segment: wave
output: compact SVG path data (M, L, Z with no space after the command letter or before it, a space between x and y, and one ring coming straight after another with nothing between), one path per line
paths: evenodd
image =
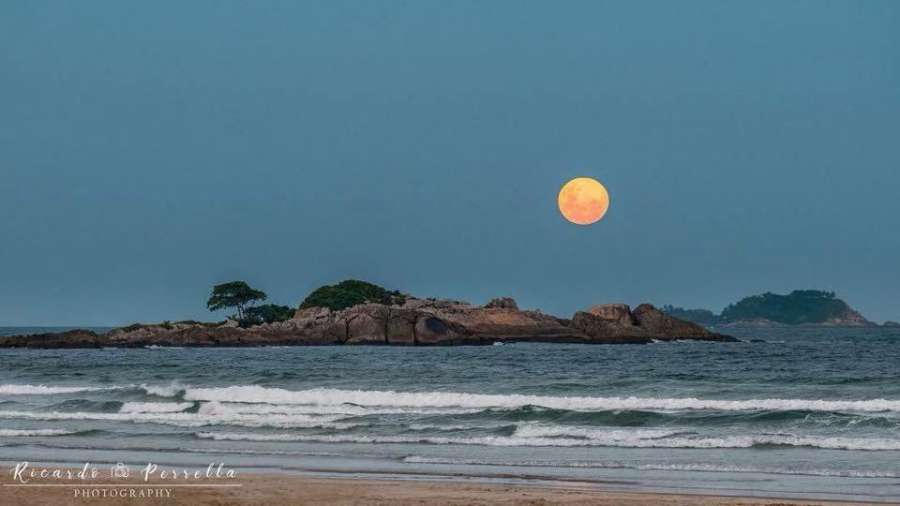
M862 450L900 450L900 439L831 437L821 436L799 436L791 434L771 434L733 435L713 437L699 436L692 432L652 430L643 429L639 431L609 430L585 427L548 426L524 424L517 428L512 437L542 440L547 438L580 439L585 440L587 446L619 446L635 448L747 448L775 446L813 447L827 449Z
M146 394L161 397L176 397L183 393L186 388L177 382L173 382L168 385L153 385L141 384L140 387Z
M80 398L71 398L55 403L50 404L41 409L49 411L64 411L68 412L75 411L89 411L112 412L118 412L124 403L122 401L110 400L95 400Z
M59 429L0 429L0 437L27 437L50 436L60 436L77 434L79 431L74 431Z
M225 441L265 441L331 443L470 445L505 447L567 447L586 446L642 448L746 448L780 446L789 447L810 447L830 449L880 451L900 450L900 440L873 438L854 438L776 435L755 435L712 437L691 437L677 436L678 433L665 434L636 431L628 433L624 431L612 431L589 438L579 437L544 437L513 435L509 436L453 437L425 437L349 435L310 435L281 433L277 434L210 432L200 432L195 434L198 438Z
M182 402L178 403L168 402L163 403L159 402L127 402L121 405L119 412L124 413L168 413L184 411L194 406L194 402Z
M0 395L53 395L95 391L114 390L129 388L125 386L54 386L19 384L4 384L0 386Z
M115 413L93 412L60 412L0 411L0 419L21 419L45 421L84 420L123 422L160 424L191 428L209 426L237 426L255 428L269 427L274 428L320 428L342 430L368 424L354 423L336 423L343 417L338 415L332 416L320 416L296 414L292 415L273 415L231 414L215 415L184 412L123 412Z
M739 473L754 473L811 476L868 478L900 478L900 472L884 470L847 470L804 468L770 467L710 464L702 463L669 464L663 463L640 464L626 463L613 461L609 462L583 461L514 461L510 462L482 459L459 459L439 457L427 457L414 455L405 457L400 461L411 464L423 464L505 466L518 467L553 467L650 470L671 471L716 472Z
M709 411L703 410L681 411L613 410L589 411L575 411L527 406L521 408L507 409L490 408L454 417L454 421L468 421L481 424L485 419L509 423L526 422L539 422L555 424L618 427L686 426L695 427L732 427L775 426L799 429L803 427L855 428L900 429L900 416L892 412L873 412L855 413L800 411Z
M688 411L692 410L743 411L864 412L900 412L900 399L833 400L777 398L728 400L724 399L630 397L555 396L516 394L482 394L459 392L410 392L317 388L305 390L291 390L250 385L241 385L222 387L191 387L175 382L167 385L61 386L0 384L0 395L51 395L84 392L128 389L138 387L148 395L194 401L263 404L289 404L325 407L352 406L372 413L375 407L380 413L387 409L443 409L452 408L461 410L516 409L532 406L569 411Z
M593 440L621 441L640 440L654 440L685 433L681 431L657 429L643 429L633 430L607 429L584 427L576 427L553 425L522 424L514 431L513 436L524 438L535 438L539 439L560 437Z
M492 431L503 430L505 429L511 432L515 430L516 426L507 424L479 425L457 425L451 424L447 425L435 424L421 424L413 423L407 425L407 428L412 431L421 432L432 431L447 432L473 430L485 430Z
M204 414L297 414L359 416L393 414L455 415L481 413L482 409L438 408L371 407L358 406L349 404L317 406L311 405L252 403L210 401L201 403L198 412Z
M888 411L900 411L900 400L875 399L863 400L758 399L736 400L685 398L603 397L564 397L512 394L481 394L450 392L412 392L349 390L319 388L297 391L257 386L232 386L216 388L187 388L183 396L185 400L231 402L289 404L301 404L323 406L336 406L347 404L368 407L459 408L486 409L491 408L516 408L531 406L578 411L605 410L654 410L783 411L787 410L879 412Z

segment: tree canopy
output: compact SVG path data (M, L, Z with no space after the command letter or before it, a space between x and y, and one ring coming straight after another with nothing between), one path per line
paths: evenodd
M266 323L271 323L288 320L293 317L295 311L291 307L274 304L266 304L257 306L246 308L244 319L240 322L242 326L248 326Z
M263 292L252 288L244 281L234 281L214 286L210 297L207 302L207 306L210 311L214 311L232 307L237 309L237 317L239 321L243 320L245 317L246 306L256 301L262 301L267 299L267 295Z
M818 290L796 290L786 295L776 294L769 292L744 298L737 302L726 307L719 316L705 309L685 309L668 305L663 307L663 311L673 316L703 325L710 325L757 320L766 320L787 325L823 323L833 318L840 318L853 310L843 300L836 298L835 292Z
M663 312L677 318L693 322L702 325L714 325L720 323L720 317L711 311L704 309L687 309L670 305L666 305L661 308Z
M300 305L301 309L312 307L324 307L334 310L339 310L365 303L376 303L388 305L403 304L406 300L407 296L398 291L391 291L374 284L358 280L346 280L337 284L323 286L313 291Z

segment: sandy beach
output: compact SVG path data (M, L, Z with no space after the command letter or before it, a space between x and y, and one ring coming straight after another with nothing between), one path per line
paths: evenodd
M207 505L211 506L288 504L343 505L565 505L653 506L712 505L770 506L805 505L897 504L893 503L870 503L674 494L606 491L588 484L531 485L527 484L492 484L480 482L450 482L309 477L293 475L262 475L242 476L226 487L198 485L197 481L151 479L147 482L137 479L115 480L116 486L58 484L51 486L24 486L15 484L8 469L0 482L0 504L12 506L25 505L32 506L105 504L114 505L136 504ZM37 480L30 485L51 483Z

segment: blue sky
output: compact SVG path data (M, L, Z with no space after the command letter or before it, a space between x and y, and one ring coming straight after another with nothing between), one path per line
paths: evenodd
M0 4L0 325L98 325L210 316L204 305L211 284L239 278L267 291L274 302L295 305L316 285L357 277L422 296L444 296L482 302L493 296L512 295L524 306L563 315L599 302L653 303L717 309L747 294L803 288L832 289L872 319L900 319L900 4L893 2L142 2L18 2ZM613 202L605 219L590 228L567 224L556 210L556 193L567 178L593 176L608 187Z

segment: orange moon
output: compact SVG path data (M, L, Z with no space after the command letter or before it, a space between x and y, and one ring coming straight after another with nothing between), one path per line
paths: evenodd
M568 221L580 225L589 225L598 221L606 214L609 206L609 195L605 187L597 180L587 177L578 177L567 182L561 189L558 196L558 204L560 212Z

